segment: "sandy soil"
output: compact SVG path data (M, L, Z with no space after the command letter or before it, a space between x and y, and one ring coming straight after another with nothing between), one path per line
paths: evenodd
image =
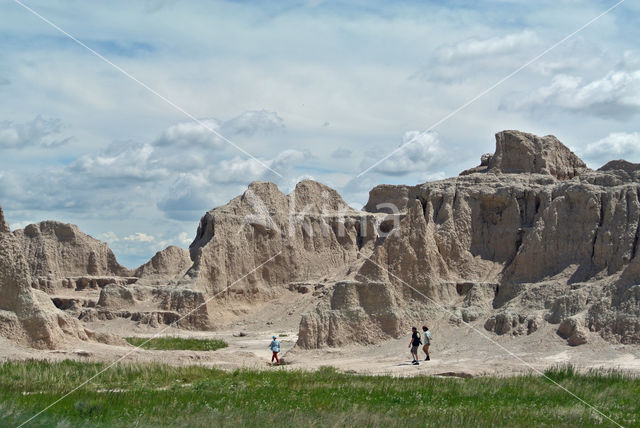
M453 326L444 320L430 324L433 336L431 361L423 361L417 366L412 365L408 347L410 332L403 338L368 347L354 346L309 351L296 348L297 330L301 314L311 309L314 300L311 296L292 293L245 313L241 309L235 319L229 319L226 327L214 332L199 332L170 328L166 329L141 326L124 319L88 324L91 329L127 336L150 337L157 334L187 337L220 338L228 342L230 347L212 352L176 351L148 351L129 346L114 346L83 342L70 343L65 349L44 351L20 347L0 337L0 360L29 358L55 360L70 359L110 362L118 361L155 362L176 365L198 364L226 369L246 368L263 369L311 370L329 365L344 371L367 374L387 374L395 376L434 375L440 374L481 376L490 375L508 375L533 372L559 364L570 363L581 369L597 368L604 370L614 368L640 374L640 345L616 345L608 343L596 336L587 344L576 347L567 346L566 341L556 335L554 327L548 326L528 336L497 336L484 330L481 324L474 325L475 330L465 326ZM282 346L281 356L286 364L280 367L274 367L269 364L271 356L268 346L273 334L279 335Z

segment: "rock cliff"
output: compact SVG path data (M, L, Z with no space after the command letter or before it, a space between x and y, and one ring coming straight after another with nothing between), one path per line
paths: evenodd
M98 334L84 328L80 322L56 308L49 297L43 292L32 288L28 260L18 239L11 232L4 218L3 212L0 207L0 335L27 346L38 348L53 348L60 347L69 342L80 340L95 340L113 343L123 343L114 336Z
M190 247L193 265L186 274L183 284L192 284L211 295L222 293L227 297L239 296L243 299L267 299L283 285L297 281L322 280L323 278L344 275L350 266L359 260L361 252L372 249L376 238L374 233L361 233L366 229L374 229L384 216L356 211L348 207L336 191L316 182L307 180L299 183L289 195L284 195L274 183L258 182L251 183L247 191L227 204L208 212L201 220L196 237ZM249 273L265 262L264 266L255 272Z
M11 233L4 220L0 222L2 261L0 305L5 335L14 334L35 346L54 346L64 335L85 338L78 320L62 317L43 293L28 286L48 291L56 304L83 321L100 322L121 318L153 326L176 323L183 328L209 329L225 322L225 312L250 311L255 305L289 293L305 293L316 308L300 319L298 346L306 348L376 343L403 334L410 325L439 320L454 324L471 323L499 335L527 335L537 333L543 325L553 325L568 345L578 346L598 335L611 342L640 343L640 171L636 164L613 160L595 172L553 136L540 137L515 130L496 133L496 153L482 155L480 165L453 178L412 186L381 185L372 189L363 211L352 210L334 190L311 180L300 182L290 194L283 194L274 183L253 182L243 194L203 215L189 251L169 246L132 274L120 265L106 245L80 232L75 226L48 221Z
M637 175L630 175L628 165L595 172L588 170L583 162L553 136L539 137L514 131L504 131L496 135L496 153L483 161L486 165L467 171L460 177L414 186L379 186L373 189L365 209L372 210L390 203L406 214L399 225L360 267L355 277L357 294L341 307L333 303L346 286L336 287L329 302L302 318L299 345L309 347L345 343L350 331L365 329L378 331L370 337L395 336L411 322L447 316L453 323L482 321L485 328L498 334L531 334L544 322L559 324L559 334L574 345L584 343L588 335L596 332L608 340L640 343L640 324L637 286L640 282L638 246L640 217L640 182ZM374 308L364 304L374 295L385 301ZM402 314L407 306L413 307L413 314Z
M78 276L130 276L130 272L118 263L114 255L106 243L97 240L79 230L78 226L52 221L45 221L40 223L28 225L23 229L14 231L15 238L22 247L27 259L32 277L46 277L50 279Z

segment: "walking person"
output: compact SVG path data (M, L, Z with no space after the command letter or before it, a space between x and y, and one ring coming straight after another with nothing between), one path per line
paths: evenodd
M276 360L276 365L280 365L280 361L278 355L280 351L280 343L277 339L275 335L271 337L273 339L269 345L269 349L273 352L271 361L272 363Z
M425 361L429 361L430 359L429 349L431 342L431 334L427 326L423 326L422 328L424 333L424 343L423 350L426 355Z
M411 352L413 359L412 365L419 365L418 358L418 352L419 346L422 342L419 334L416 327L412 327L412 335L409 347L411 350Z

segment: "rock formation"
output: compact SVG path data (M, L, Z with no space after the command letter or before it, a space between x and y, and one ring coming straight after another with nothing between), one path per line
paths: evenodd
M166 283L174 278L183 276L186 272L193 264L191 260L189 251L185 249L174 246L170 246L165 249L156 253L150 261L136 269L133 276L141 279L138 283L146 283L161 284Z
M480 166L463 172L461 176L479 172L549 174L560 180L564 180L572 178L587 170L586 164L565 146L554 136L550 135L542 137L531 134L513 130L506 130L496 134L496 152L492 155L483 154Z
M483 156L483 166L467 171L460 177L414 186L379 186L370 192L366 210L390 211L387 204L392 204L405 214L400 224L360 267L356 275L357 298L349 298L346 305L336 305L336 296L344 287L336 287L330 301L304 317L301 323L299 346L312 347L345 343L350 331L374 328L378 333L369 337L397 336L393 329L419 319L450 316L452 323L481 321L485 328L498 334L532 334L543 321L561 325L558 333L574 346L585 342L590 331L598 333L607 340L640 343L639 269L638 240L640 236L640 180L619 168L596 172L588 170L584 163L552 136L542 138L515 131L504 131L496 135L496 153L490 157ZM376 307L366 307L373 297L385 301ZM401 315L402 307L412 306L413 315Z
M0 334L23 345L38 348L53 348L62 346L68 342L76 340L96 340L117 343L121 343L116 337L95 333L85 329L79 321L69 316L55 307L50 298L44 292L32 289L29 265L19 241L11 232L4 218L3 212L0 207Z
M351 265L357 262L362 251L373 248L376 237L373 232L361 233L367 228L373 230L386 216L360 212L351 209L334 190L316 182L307 180L299 183L289 195L282 194L274 183L253 182L244 194L232 200L226 205L210 211L201 219L196 238L190 246L191 258L194 262L181 284L192 284L195 288L206 291L209 295L240 296L244 299L248 298L267 299L283 285L297 281L320 280L328 276L345 273ZM265 262L264 267L252 272Z
M22 247L29 264L31 275L35 277L59 278L79 276L130 276L130 272L119 264L106 243L97 240L79 230L77 226L53 221L45 221L40 223L28 225L23 229L14 231L15 237Z
M543 325L552 324L568 345L578 346L598 335L611 342L640 343L640 169L627 161L612 161L597 171L590 171L581 160L553 136L540 137L515 130L496 133L496 153L482 155L480 166L464 171L459 177L413 186L382 185L372 189L363 212L351 209L334 190L314 181L302 181L286 196L273 183L253 182L243 194L203 215L189 251L172 246L160 252L132 274L120 265L106 245L80 232L75 226L48 221L11 233L5 222L0 222L3 255L1 304L4 330L21 332L17 336L38 346L54 346L59 336L52 320L82 339L78 321L60 316L46 295L28 286L47 291L55 304L86 323L123 319L154 326L174 323L183 328L208 329L220 325L224 311L245 310L286 293L306 294L316 308L302 317L297 345L306 348L376 343L403 334L411 324L441 320L457 325L471 323L499 335L537 335ZM39 328L32 328L30 314L35 314ZM32 334L44 328L44 339Z
M632 163L625 160L614 160L609 162L597 170L600 171L624 171L629 174L634 174L640 172L640 163Z

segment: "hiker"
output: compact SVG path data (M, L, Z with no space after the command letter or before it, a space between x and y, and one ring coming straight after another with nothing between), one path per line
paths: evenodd
M275 335L271 337L273 339L270 344L269 347L273 353L272 356L271 362L273 363L274 359L276 361L276 365L280 365L280 361L278 355L280 351L280 343L277 339Z
M422 342L420 336L417 331L417 327L412 327L412 333L411 342L410 340L409 348L411 348L411 352L413 359L412 364L415 365L419 365L418 358L418 350L419 346Z
M424 343L423 350L426 355L425 361L429 361L430 359L429 349L431 342L431 334L427 326L423 326L422 328L424 333Z

